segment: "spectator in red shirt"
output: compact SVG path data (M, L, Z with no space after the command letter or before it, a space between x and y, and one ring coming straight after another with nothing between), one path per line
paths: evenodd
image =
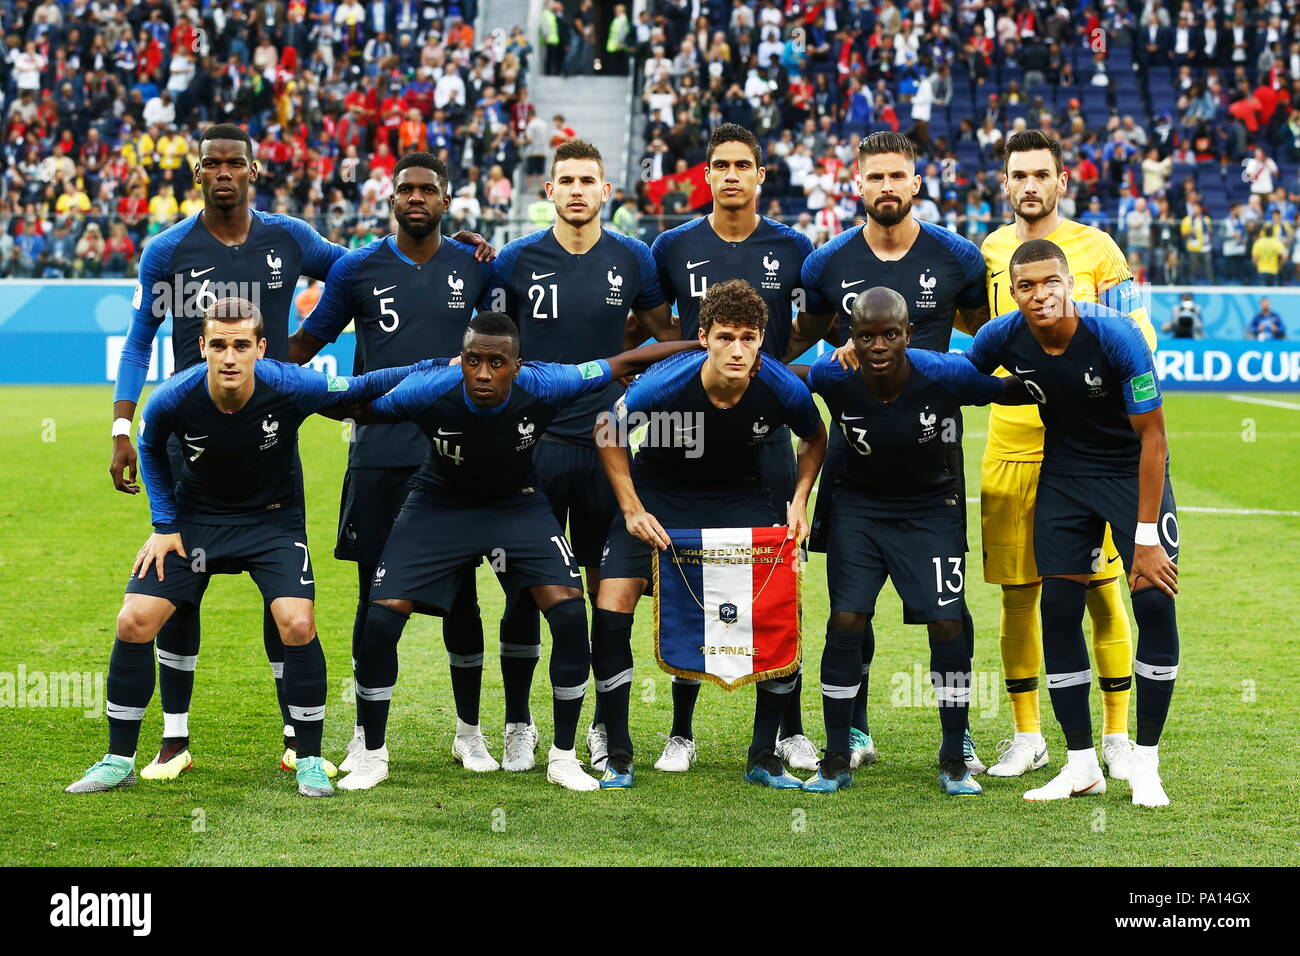
M376 149L370 154L369 165L372 170L378 168L383 170L389 177L393 176L397 158L392 152L387 141L381 137L377 142Z
M1097 166L1086 155L1082 155L1074 171L1075 179L1080 183L1083 190L1090 195L1095 192L1100 176Z

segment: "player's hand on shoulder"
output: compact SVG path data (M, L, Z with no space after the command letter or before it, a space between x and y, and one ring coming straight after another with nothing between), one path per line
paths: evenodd
M140 579L144 578L151 566L156 566L156 573L159 581L164 580L164 566L166 554L174 551L183 558L187 558L180 533L165 534L154 532L137 553L132 572Z
M667 534L654 516L642 509L628 514L625 519L628 532L633 536L646 543L661 550L666 550L671 543Z
M481 234L462 229L452 236L453 240L475 247L474 259L479 262L489 262L496 258L497 251Z
M109 472L115 488L121 492L133 495L139 493L137 462L137 453L128 436L119 434L113 439L114 447L110 462Z
M1161 545L1139 545L1134 548L1133 565L1128 575L1130 590L1136 590L1149 585L1154 585L1172 597L1177 595L1178 591L1177 583L1178 569Z
M852 343L851 342L840 346L832 353L835 361L845 370L857 371L859 368L859 363L857 355Z

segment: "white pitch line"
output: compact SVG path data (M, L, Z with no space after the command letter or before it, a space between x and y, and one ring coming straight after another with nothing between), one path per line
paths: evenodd
M1254 404L1300 411L1300 404L1268 399L1233 394L1228 396L1229 400L1245 403Z
M1286 510L1254 509L1241 509L1206 507L1185 506L1179 505L1177 511L1182 512L1223 515L1248 516L1277 516L1300 517L1300 511ZM969 503L979 503L981 498L968 496L965 500Z

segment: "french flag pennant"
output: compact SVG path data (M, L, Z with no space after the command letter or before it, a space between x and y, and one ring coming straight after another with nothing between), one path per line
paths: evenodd
M672 545L667 551L654 550L655 650L659 666L672 675L714 682L730 692L748 683L786 676L797 670L801 659L800 550L785 526L756 528L666 529Z

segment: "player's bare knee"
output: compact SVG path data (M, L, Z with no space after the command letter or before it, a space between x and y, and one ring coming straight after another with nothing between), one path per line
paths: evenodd
M928 623L927 627L929 639L932 643L949 644L962 636L963 627L961 620L943 620Z
M149 615L140 608L126 603L119 612L116 622L116 639L129 643L146 643L154 637L159 629Z
M864 632L871 615L857 612L834 612L829 619L831 628L838 631L855 632Z
M282 643L288 646L302 646L308 644L314 638L316 631L314 620L314 615L298 613L290 616L284 620L277 621Z
M638 601L644 589L645 581L641 579L617 578L600 581L600 588L595 600L595 604L599 609L620 613L634 613Z

